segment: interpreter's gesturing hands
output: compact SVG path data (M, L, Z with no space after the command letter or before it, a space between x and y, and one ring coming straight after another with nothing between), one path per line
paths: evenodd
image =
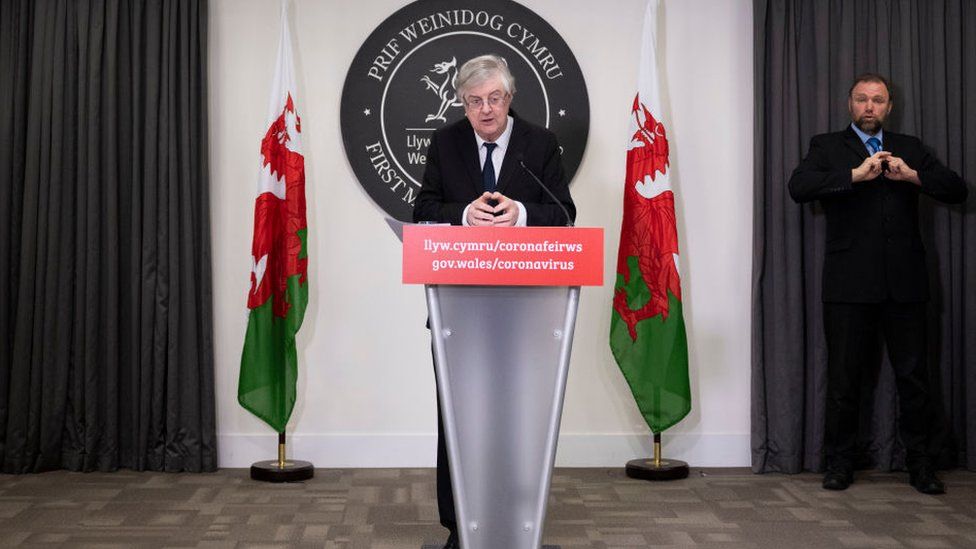
M889 151L880 151L865 159L859 167L852 169L852 182L855 183L873 180L883 173L888 180L909 182L916 185L921 185L917 171L908 166L902 158L895 156Z
M892 155L887 158L887 171L884 176L889 180L904 181L920 186L921 184L917 171L913 169L901 158Z
M891 152L887 151L879 151L865 159L859 167L852 169L852 182L855 183L873 180L884 172L884 164L891 156Z

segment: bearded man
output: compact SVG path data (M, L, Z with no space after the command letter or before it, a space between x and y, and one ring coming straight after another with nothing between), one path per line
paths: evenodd
M826 216L826 254L824 260L822 288L824 330L828 354L825 438L826 470L822 488L843 491L853 482L861 384L877 378L872 374L879 365L878 340L884 340L895 376L899 402L899 425L911 486L925 494L944 494L945 486L936 476L935 456L941 440L931 434L941 431L941 403L934 401L926 355L926 305L928 289L925 253L919 230L918 198L921 193L944 203L964 202L967 194L966 183L927 151L918 138L883 129L893 107L889 83L879 74L865 74L855 79L849 91L848 103L852 124L843 131L813 136L808 154L793 173L788 185L795 202L820 201Z

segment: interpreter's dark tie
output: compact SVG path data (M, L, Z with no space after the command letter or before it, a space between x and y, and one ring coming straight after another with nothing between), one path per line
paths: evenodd
M872 155L882 150L881 142L878 138L874 137L870 137L866 142L867 147L871 155Z
M495 191L496 185L496 176L492 159L493 150L497 147L497 143L491 143L485 142L484 146L486 149L486 156L482 173L483 185L484 191L491 193Z

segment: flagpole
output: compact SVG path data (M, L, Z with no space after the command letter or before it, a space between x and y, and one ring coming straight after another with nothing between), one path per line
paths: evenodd
M679 480L689 477L689 465L683 461L662 458L662 452L661 433L653 433L653 459L641 458L628 461L625 468L626 477L651 481ZM659 401L661 397L661 388L655 385L654 394L655 401Z
M238 394L240 404L272 427L278 434L277 459L258 461L251 466L250 475L253 480L272 482L295 482L314 478L314 466L308 461L287 460L285 427L290 417L296 397L298 358L295 336L302 323L308 300L306 239L307 235L304 158L301 143L301 121L293 100L296 91L287 0L282 0L280 7L280 31L278 53L269 104L268 128L262 142L261 165L255 211L254 243L252 247L252 288L248 296L249 317L242 358ZM288 264L275 281L270 280L271 275L256 265ZM286 218L261 213L288 211ZM282 320L287 330L275 330L275 324ZM260 219L270 219L279 221L259 224ZM287 241L289 245L279 246L274 243ZM280 352L266 352L270 348Z
M689 477L689 468L687 463L682 461L662 458L661 441L661 433L653 433L653 459L641 458L628 461L625 470L626 475L630 478L652 481L662 481L683 479Z
M286 432L278 432L277 459L260 461L251 465L250 474L252 480L276 483L287 482L298 482L314 478L314 467L310 462L299 460L286 460Z
M285 460L286 452L286 443L285 432L279 433L278 446L278 463L279 469L285 468L286 464Z

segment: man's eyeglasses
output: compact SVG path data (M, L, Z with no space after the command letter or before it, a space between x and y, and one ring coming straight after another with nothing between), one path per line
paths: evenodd
M493 109L501 105L510 95L506 93L504 94L495 94L490 96L486 99L477 96L465 98L465 104L469 109L478 110L482 108L486 103Z

